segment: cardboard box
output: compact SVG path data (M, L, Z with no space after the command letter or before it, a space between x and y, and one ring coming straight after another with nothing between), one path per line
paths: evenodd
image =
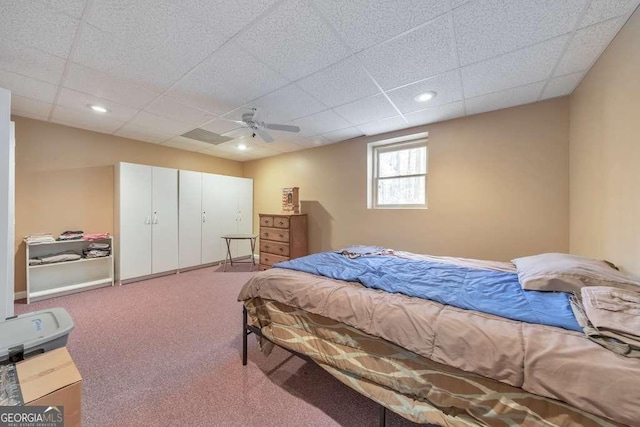
M23 405L28 406L64 406L64 427L76 427L81 425L81 397L82 379L67 349L63 347L50 351L15 364L15 370Z

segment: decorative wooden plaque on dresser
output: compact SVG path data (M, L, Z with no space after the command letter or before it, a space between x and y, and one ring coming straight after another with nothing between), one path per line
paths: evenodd
M304 256L308 254L307 226L307 214L259 214L260 220L260 270L266 270L276 263Z

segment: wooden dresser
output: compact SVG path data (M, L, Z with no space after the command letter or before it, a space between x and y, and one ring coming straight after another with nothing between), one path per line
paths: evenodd
M304 256L308 254L307 224L307 214L301 214L292 215L284 214L259 214L260 220L260 270L266 270L276 263Z

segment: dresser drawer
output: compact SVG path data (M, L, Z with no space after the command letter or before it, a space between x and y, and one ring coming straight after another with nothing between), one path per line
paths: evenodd
M284 256L289 256L290 252L289 249L289 244L266 240L260 240L260 251Z
M273 217L273 226L277 228L289 229L289 223L290 225L289 218L287 217Z
M289 260L289 258L288 257L276 255L268 253L261 252L260 255L260 264L263 265L268 265L270 266L279 262L281 262Z
M261 227L260 232L260 236L261 242L264 238L264 240L271 240L280 242L284 242L289 243L289 230L272 228Z
M274 223L274 218L270 216L260 216L260 226L263 227L273 227Z

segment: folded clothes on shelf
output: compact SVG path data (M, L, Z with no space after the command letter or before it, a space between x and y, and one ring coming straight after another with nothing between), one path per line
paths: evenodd
M85 249L83 252L84 257L87 258L98 258L110 256L111 253L109 249L104 250L98 249Z
M106 232L101 232L103 233L88 233L84 234L84 240L92 241L93 240L103 240L111 238L110 233Z
M27 244L48 243L56 242L55 241L55 240L51 233L35 233L25 237L24 240Z
M65 251L65 252L37 257L31 258L29 260L29 265L36 265L57 263L64 262L73 261L81 259L81 255L78 254L72 251Z
M82 230L78 230L80 231L66 231L61 234L58 238L57 240L60 241L77 240L81 240L84 238L84 234Z
M110 244L108 243L99 243L93 242L88 245L88 249L99 249L101 250L110 249Z

